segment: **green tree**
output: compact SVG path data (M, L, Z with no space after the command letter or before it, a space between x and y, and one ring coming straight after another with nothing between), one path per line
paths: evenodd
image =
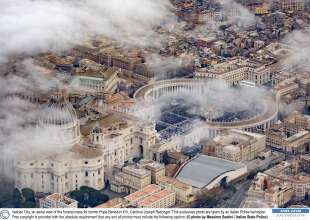
M235 186L231 185L229 185L228 184L227 189L234 193L236 193L237 190Z
M96 206L97 205L105 202L109 200L109 197L108 196L104 194L99 191L92 191L90 192L89 193L89 200L88 205L92 207Z
M225 31L227 27L226 25L220 25L219 28L221 31Z
M29 201L31 202L35 202L35 194L33 190L29 188L23 188L22 191L22 195L24 198L25 202Z
M79 190L72 191L70 194L70 197L78 201L80 207L89 207L87 206L93 207L103 203L109 200L109 197L105 194L100 191L97 190L87 186L81 186Z
M226 189L228 184L227 183L227 177L225 177L221 179L220 184L221 188Z
M165 165L169 164L169 156L167 151L164 151L163 156L163 162Z
M84 194L83 192L79 190L75 190L75 191L70 192L70 197L74 199L80 203L83 203Z
M217 200L213 197L210 196L206 198L207 207L213 208L214 207L217 205Z
M21 208L23 200L23 198L20 191L18 190L20 189L15 188L13 192L13 200L14 208Z

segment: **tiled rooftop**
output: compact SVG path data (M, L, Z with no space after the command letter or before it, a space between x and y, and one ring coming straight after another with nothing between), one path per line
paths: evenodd
M51 200L57 202L62 202L68 205L76 201L72 199L63 195L58 193L55 193L46 197L47 200Z
M139 202L138 203L139 206L146 206L158 201L166 197L172 195L170 194L174 194L174 192L172 192L166 189L165 189L161 191L150 196L149 196L141 201Z
M129 202L133 202L141 199L147 196L155 193L161 190L161 187L157 185L153 184L149 185L125 197L125 199L129 201Z
M105 203L99 205L94 208L112 208L118 206L122 204L123 200L122 198L114 198Z
M191 185L184 183L176 179L171 177L164 176L159 178L159 183L165 183L172 184L176 187L181 189L185 191L191 189L192 187Z

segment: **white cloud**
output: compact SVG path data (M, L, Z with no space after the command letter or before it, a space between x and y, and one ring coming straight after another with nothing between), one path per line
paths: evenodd
M153 28L174 18L170 10L171 6L168 0L74 0L55 0L51 1L47 0L6 0L0 2L0 43L1 47L0 56L0 60L4 60L9 56L23 53L30 54L38 52L55 51L63 50L75 44L79 43L88 35L103 35L125 43L136 45L148 45L156 43L156 38L154 35Z
M52 0L2 0L0 6L0 81L0 159L6 159L10 156L14 157L24 151L40 153L49 153L62 150L63 146L59 145L59 149L50 149L49 145L58 134L56 130L46 129L38 129L32 126L24 126L35 121L43 113L40 107L18 97L7 97L7 94L17 93L24 94L31 94L35 92L47 92L54 86L62 88L63 83L45 70L34 65L31 60L22 61L22 63L16 63L16 71L6 71L7 65L1 65L1 63L9 61L11 57L41 53L52 51L57 52L69 49L74 45L79 44L89 37L100 35L111 38L119 42L135 46L142 46L157 45L160 40L154 31L154 27L174 21L174 17L170 10L173 9L168 0Z
M288 57L287 57L283 60L284 64L294 68L298 68L304 70L309 71L310 67L310 28L307 28L307 29L295 31L287 35L283 41L283 42L292 48L291 52Z
M146 64L151 72L154 72L156 78L165 78L169 75L174 75L180 68L185 67L189 65L193 59L193 55L187 54L181 54L180 56L176 57L171 57L173 56L168 57L164 57L157 54L151 54L148 56L146 56Z
M257 19L254 14L250 12L247 8L242 5L238 3L233 0L220 0L220 1L223 5L223 11L225 15L226 15L228 20L227 23L236 25L239 28L246 28L256 23Z

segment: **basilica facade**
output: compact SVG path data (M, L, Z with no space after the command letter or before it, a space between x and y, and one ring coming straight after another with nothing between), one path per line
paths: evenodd
M55 128L59 133L58 138L47 146L52 149L55 148L55 152L51 154L34 155L33 158L28 156L19 155L14 164L15 180L16 187L20 189L25 188L32 188L35 192L52 193L66 193L77 189L82 186L88 186L98 190L104 188L106 183L113 175L113 167L120 166L131 162L136 158L148 158L150 146L154 144L157 136L154 123L142 121L132 116L125 115L120 113L110 113L99 117L97 121L89 121L81 126L75 110L70 103L61 94L57 94L50 97L44 108L45 114L39 119L38 124L39 128L43 129L48 128Z

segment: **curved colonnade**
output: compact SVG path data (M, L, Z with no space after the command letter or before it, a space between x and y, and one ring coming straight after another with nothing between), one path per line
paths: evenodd
M267 103L264 107L264 111L253 117L242 120L224 121L206 121L206 127L208 127L211 136L215 136L217 132L226 129L241 129L250 132L262 132L269 128L271 125L277 121L278 111L278 105L274 95L271 94L271 96L266 98ZM134 95L134 99L138 99L154 101L166 95L175 93L176 94L183 91L199 93L203 94L207 92L206 84L208 83L208 79L172 79L168 80L163 80L154 82L138 89Z

